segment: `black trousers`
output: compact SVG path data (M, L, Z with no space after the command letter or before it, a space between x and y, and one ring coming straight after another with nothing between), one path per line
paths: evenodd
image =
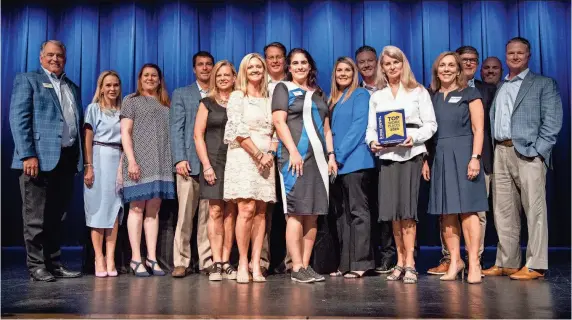
M371 242L371 225L372 219L370 209L370 198L367 191L371 185L371 179L374 174L374 170L361 170L356 172L340 175L332 187L337 190L332 190L337 195L333 200L336 207L335 211L337 222L337 232L340 248L340 261L338 269L342 272L353 271L363 271L375 268L373 249Z
M62 232L62 223L65 219L65 213L68 208L73 192L73 181L79 157L79 149L77 145L67 148L63 148L57 166L51 171L47 172L41 171L35 179L22 173L19 179L22 202L23 226L24 238L27 255L27 265L30 272L43 267L53 269L61 266L60 257L60 236Z
M371 230L372 236L372 245L374 248L375 262L376 266L389 263L391 265L395 264L396 256L396 248L393 235L392 225L392 221L382 222L378 222L378 206L377 202L378 196L378 174L372 174L371 183L369 187L370 209L372 213L372 226Z

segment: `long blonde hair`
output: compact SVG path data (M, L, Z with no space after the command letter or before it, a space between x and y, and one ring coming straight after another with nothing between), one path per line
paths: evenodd
M233 64L227 60L221 60L215 64L211 72L209 83L209 92L207 96L215 99L219 98L219 91L216 85L216 74L223 66L227 66L230 67L232 73L236 78L237 74ZM233 88L232 86L231 92L234 90L236 81L236 79L234 84L233 82Z
M382 63L383 65L383 55L397 60L403 63L400 83L406 88L411 90L416 88L420 86L420 85L416 80L412 71L409 63L407 58L400 48L390 45L389 46L385 46L380 54L377 64L378 64L377 68L376 85L378 89L384 89L388 84L388 79L383 70Z
M164 77L162 72L159 66L155 64L151 63L147 63L142 66L138 74L137 89L136 93L132 96L140 96L143 92L141 79L145 68L152 68L156 70L158 74L160 82L159 86L156 92L160 103L168 108L170 105L170 101Z
M352 81L347 90L348 90L342 102L345 102L359 85L358 72L357 66L351 58L343 56L345 57L339 57L335 63L332 74L331 81L331 91L330 98L328 102L329 108L332 109L336 103L338 103L343 93L340 89L336 81L336 71L337 67L340 63L344 63L349 65L353 72Z
M92 100L92 103L101 103L99 102L103 100L103 83L106 77L109 76L114 76L118 79L119 85L119 91L118 95L116 99L116 104L117 108L121 108L122 97L121 84L121 80L117 72L113 70L107 70L102 72L99 76L97 80L97 85L96 90L94 96Z
M261 89L261 95L264 97L268 97L268 80L267 82L268 74L267 67L265 61L262 56L257 53L250 53L245 56L241 61L238 72L237 78L235 84L235 89L243 92L246 97L247 93L247 86L248 82L247 73L247 67L249 62L253 59L258 59L262 64L264 69L260 87Z
M432 74L431 86L430 84L431 91L436 92L441 88L441 81L438 76L438 68L441 61L445 57L450 55L454 57L457 65L457 69L456 84L459 90L465 89L468 85L466 77L462 69L462 64L460 56L455 52L447 51L440 54L433 63L431 75Z

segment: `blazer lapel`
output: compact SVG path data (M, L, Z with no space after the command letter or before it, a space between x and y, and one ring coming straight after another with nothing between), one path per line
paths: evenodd
M529 90L532 84L534 79L534 75L530 70L523 80L516 98L515 103L513 110L513 114L514 114L514 110L516 110L522 101L524 97Z
M201 96L197 82L195 81L190 85L191 91L191 97L199 101L201 100Z
M337 116L340 112L339 108L343 105L343 101L347 92L347 89L346 89L336 104L333 109L333 114L331 123L333 127L333 125L335 120L336 120Z
M48 84L53 87L49 88L46 88L51 95L54 103L55 104L62 115L63 116L61 105L59 101L58 97L52 84L48 76L43 70L44 69L41 69L37 72L40 73L40 77L42 82L42 87L44 84Z

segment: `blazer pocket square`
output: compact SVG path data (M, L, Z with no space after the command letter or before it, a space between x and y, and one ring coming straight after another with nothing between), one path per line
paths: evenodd
M48 88L53 88L53 85L50 83L43 83L43 87Z

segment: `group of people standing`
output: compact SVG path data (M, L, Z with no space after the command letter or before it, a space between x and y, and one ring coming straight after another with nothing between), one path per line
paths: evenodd
M545 178L551 152L562 123L562 104L555 81L529 72L530 42L517 36L506 44L506 62L510 71L500 83L501 62L488 57L481 72L487 83L474 79L479 59L477 50L469 46L441 53L433 63L431 86L427 89L416 80L405 54L395 46L385 46L378 57L375 49L366 45L356 50L355 59L341 56L334 64L329 98L317 83L317 66L309 52L300 48L288 50L276 41L264 47L264 57L254 52L243 57L238 70L227 60L216 61L210 53L200 50L191 60L197 81L169 95L160 66L146 63L138 72L137 91L122 98L121 79L115 71L103 71L98 79L95 96L84 112L77 86L65 76L65 46L57 40L43 42L40 54L41 70L17 75L11 101L10 122L15 144L13 168L23 170L20 179L28 266L32 279L46 281L82 275L64 268L59 260L58 235L61 221L72 194L74 174L84 170L85 213L95 253L95 276L118 276L113 260L118 226L123 220L123 205L129 203L127 226L132 252L130 267L135 276L166 275L157 262L158 216L162 200L177 198L179 207L174 242L174 278L187 275L191 258L190 241L196 212L199 268L208 270L210 280L232 279L240 283L265 282L270 260L269 238L273 204L281 200L286 222L286 265L294 281L307 283L326 280L310 264L320 215L335 214L340 245L338 270L329 275L360 279L369 269L388 274L387 280L418 283L414 257L421 178L430 182L428 213L440 215L444 258L429 274L442 274L441 280L455 280L466 268L460 252L460 235L462 231L468 256L467 282L480 283L483 275L509 275L514 279L540 278L548 268ZM377 136L376 112L404 109L407 139L398 145L381 145ZM499 241L495 267L480 271L490 186ZM530 234L526 265L521 269L519 238L521 205L527 216ZM374 250L390 250L395 242L396 262L388 255L376 264ZM235 240L239 255L237 268L229 259ZM145 235L146 257L141 256L142 230Z

